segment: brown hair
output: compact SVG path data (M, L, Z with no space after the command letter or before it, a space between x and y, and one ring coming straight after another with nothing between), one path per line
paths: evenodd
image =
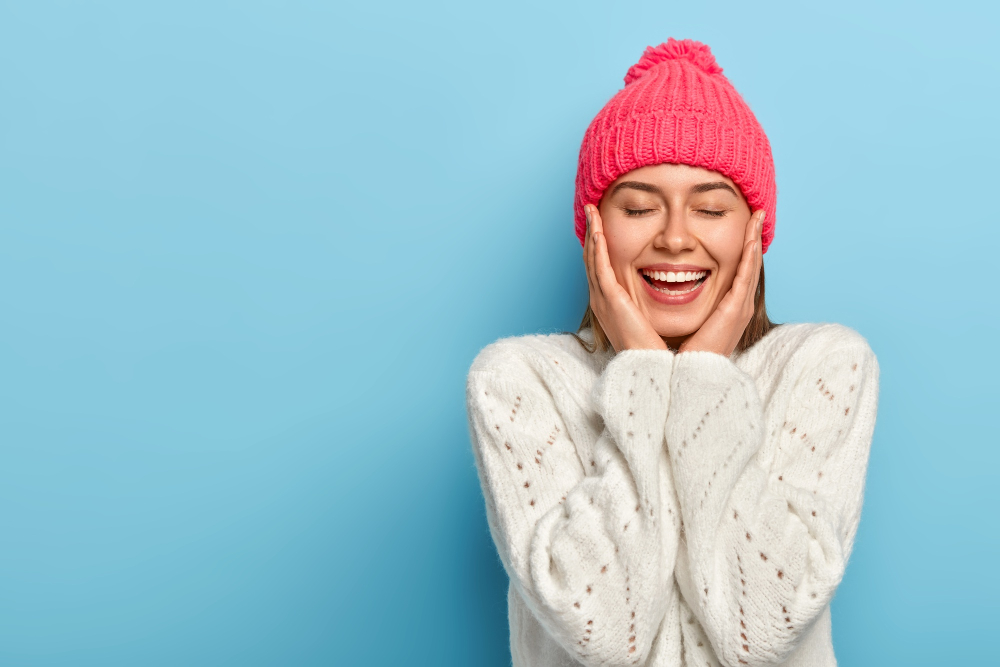
M741 353L752 346L760 340L772 329L779 325L771 321L766 313L765 296L765 282L764 267L762 263L760 270L759 279L756 292L754 296L754 313L735 349L736 353ZM591 353L598 351L604 352L612 347L596 316L588 303L587 307L577 332L570 332L587 351ZM587 342L578 333L586 328L592 329L593 335L593 342Z

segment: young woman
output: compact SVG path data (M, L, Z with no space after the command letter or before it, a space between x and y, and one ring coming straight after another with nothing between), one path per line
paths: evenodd
M591 301L577 334L532 335L498 340L479 353L468 374L467 404L476 462L493 539L510 580L508 602L514 667L587 665L728 666L750 665L835 666L829 604L843 576L859 522L878 393L878 364L864 338L837 324L772 324L765 313L763 257L774 235L776 189L770 145L757 120L719 68L706 45L673 39L647 51L585 133L580 155L575 204L576 232L582 244Z

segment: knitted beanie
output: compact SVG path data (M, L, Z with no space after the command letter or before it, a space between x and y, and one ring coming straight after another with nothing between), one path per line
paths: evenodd
M574 205L575 231L582 245L586 231L585 204L598 204L606 188L623 174L644 166L665 163L678 163L701 167L721 173L738 185L752 210L763 208L766 214L762 235L762 251L766 252L774 235L776 199L774 168L769 141L752 111L722 72L708 46L695 40L669 40L656 47L647 47L639 61L629 69L624 79L626 85L599 112L587 129L580 148Z

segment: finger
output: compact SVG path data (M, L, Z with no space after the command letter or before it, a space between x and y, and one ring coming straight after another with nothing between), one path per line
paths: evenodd
M759 218L759 211L754 211L748 219L744 231L744 244L740 260L737 266L737 271L729 292L736 298L738 303L742 303L745 293L746 286L753 269L753 258L754 246L757 236L757 230Z
M590 244L589 249L589 264L590 276L594 289L595 295L603 295L600 285L596 262L597 244L593 222L594 212L592 207L588 207L589 215L589 240Z
M595 237L596 260L595 265L599 285L601 288L602 294L606 296L610 293L613 293L614 286L620 286L615 275L608 255L605 235L602 233L597 233Z
M590 223L590 206L584 206L583 210L587 217L587 234L584 238L583 245L583 264L587 274L587 283L590 287L590 292L592 295L597 293L598 289L597 284L597 277L594 273L594 241Z
M759 211L754 211L746 223L744 231L744 244L756 238L757 234L757 229L759 217Z
M758 243L758 251L762 248L762 234L763 226L766 215L766 211L762 209L757 212L757 219L755 227L755 238Z
M744 251L733 286L735 294L745 305L753 303L759 275L760 238L764 211L759 209L750 216L747 230L749 237L745 239Z
M749 292L752 307L756 294L759 282L762 265L762 232L763 226L766 216L766 211L762 209L759 212L759 218L757 222L756 237L755 258L754 271L753 269L751 288Z
M756 241L751 239L744 246L741 258L733 284L732 289L733 296L737 299L736 303L742 303L745 299L749 288L755 261L754 257Z
M604 237L601 215L596 206L590 206L590 225L591 247L590 253L591 267L594 277L594 281L601 296L607 296L606 282L602 279L602 275L608 252Z
M595 206L591 206L590 209L591 212L590 221L591 228L594 233L603 233L603 221L600 215L599 209Z

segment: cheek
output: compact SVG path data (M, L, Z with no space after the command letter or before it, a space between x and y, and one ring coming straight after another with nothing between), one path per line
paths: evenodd
M728 282L735 276L739 263L742 258L745 222L741 224L733 224L724 229L717 230L717 232L704 239L706 249L713 257L719 266L720 277Z
M605 237L607 242L608 254L611 265L619 272L626 272L645 247L648 242L637 230L626 225L613 224L605 224Z

